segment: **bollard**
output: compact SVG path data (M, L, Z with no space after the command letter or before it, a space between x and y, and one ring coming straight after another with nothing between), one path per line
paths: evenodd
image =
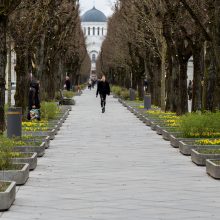
M145 95L144 98L144 109L151 109L151 95L149 94L147 95Z
M22 133L22 108L18 107L8 108L7 119L7 136L8 138L17 137L21 137Z
M131 88L129 90L130 97L130 101L135 101L136 97L135 90Z

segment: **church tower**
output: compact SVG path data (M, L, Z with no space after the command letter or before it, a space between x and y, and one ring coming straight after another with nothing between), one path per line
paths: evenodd
M107 33L107 18L104 13L98 10L94 7L92 9L84 13L84 14L81 18L82 28L86 39L87 49L89 55L92 63L91 68L91 72L96 71L96 61L101 49L102 42L103 42Z

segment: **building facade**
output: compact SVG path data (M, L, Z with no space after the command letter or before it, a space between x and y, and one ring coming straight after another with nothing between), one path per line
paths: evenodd
M84 13L84 14L81 18L82 28L86 39L87 49L89 55L91 60L92 65L91 66L91 70L92 72L96 71L96 61L99 54L101 50L102 42L104 41L105 37L107 34L107 18L104 14L104 13L98 10L94 7L92 9Z

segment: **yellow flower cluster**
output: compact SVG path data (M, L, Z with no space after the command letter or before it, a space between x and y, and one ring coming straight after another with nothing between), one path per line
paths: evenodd
M22 126L27 127L44 127L48 126L48 121L43 121L45 122L40 121L42 122L38 122L32 121L34 122L30 121L32 122L22 122Z
M144 109L144 107L145 106L141 105L137 108L142 109Z
M208 139L202 139L204 140L199 140L195 141L196 144L201 145L220 145L220 139L216 139L212 140Z
M46 127L23 127L22 129L25 131L48 131L48 128Z
M154 110L147 110L145 113L147 114L160 116L161 114L161 116L170 115L175 115L175 113L171 112L164 112L158 109Z

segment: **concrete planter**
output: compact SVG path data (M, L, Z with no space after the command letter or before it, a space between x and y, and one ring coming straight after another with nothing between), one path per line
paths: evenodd
M170 141L172 135L172 138L179 134L179 132L172 132L168 131L165 129L163 129L162 132L163 139L167 141Z
M197 138L198 139L192 138L194 139L185 138L187 139L181 139L183 140L179 141L179 149L182 154L188 156L192 155L191 154L192 149L201 148L209 148L214 146L212 145L195 145L194 142L196 140L200 140ZM219 147L220 149L220 146Z
M154 122L151 122L151 129L154 131L156 131L156 126L158 125Z
M183 138L178 138L174 135L176 134L171 134L170 137L170 142L171 146L175 148L179 148L179 144L182 139Z
M59 103L62 105L75 105L75 103L74 99L71 99L65 98Z
M27 163L29 164L29 168L30 170L34 170L36 168L37 164L37 153L32 153L32 154L30 157L28 154L31 154L29 153L25 153L23 154L27 154L27 156L28 157L20 158L12 158L12 162L15 163Z
M16 185L24 185L29 177L29 164L25 163L26 164L20 164L23 165L22 169L18 170L3 170L5 171L0 170L0 179L6 181L15 181L16 183Z
M39 146L16 146L15 145L14 150L18 152L29 153L36 152L38 157L42 157L44 155L45 151L45 142L44 142Z
M146 125L147 126L151 126L151 122L152 123L150 119L146 117L145 116L144 122Z
M207 154L199 153L197 150L202 148L198 148L196 149L192 149L191 154L191 158L192 162L193 162L198 165L201 166L205 166L206 164L206 159L220 159L220 154ZM207 149L216 149L218 148L219 150L219 147L214 146L209 148L204 148ZM204 149L203 147L202 149Z
M155 128L156 132L158 135L162 135L162 133L164 129L164 128L158 125L156 125Z
M212 177L216 179L220 179L220 165L218 165L214 162L217 161L212 159L207 159L206 162L206 170L207 174L208 174Z
M15 200L16 194L16 182L12 181L14 182L10 182L10 184L6 190L5 192L0 192L0 211L5 211L9 209Z

